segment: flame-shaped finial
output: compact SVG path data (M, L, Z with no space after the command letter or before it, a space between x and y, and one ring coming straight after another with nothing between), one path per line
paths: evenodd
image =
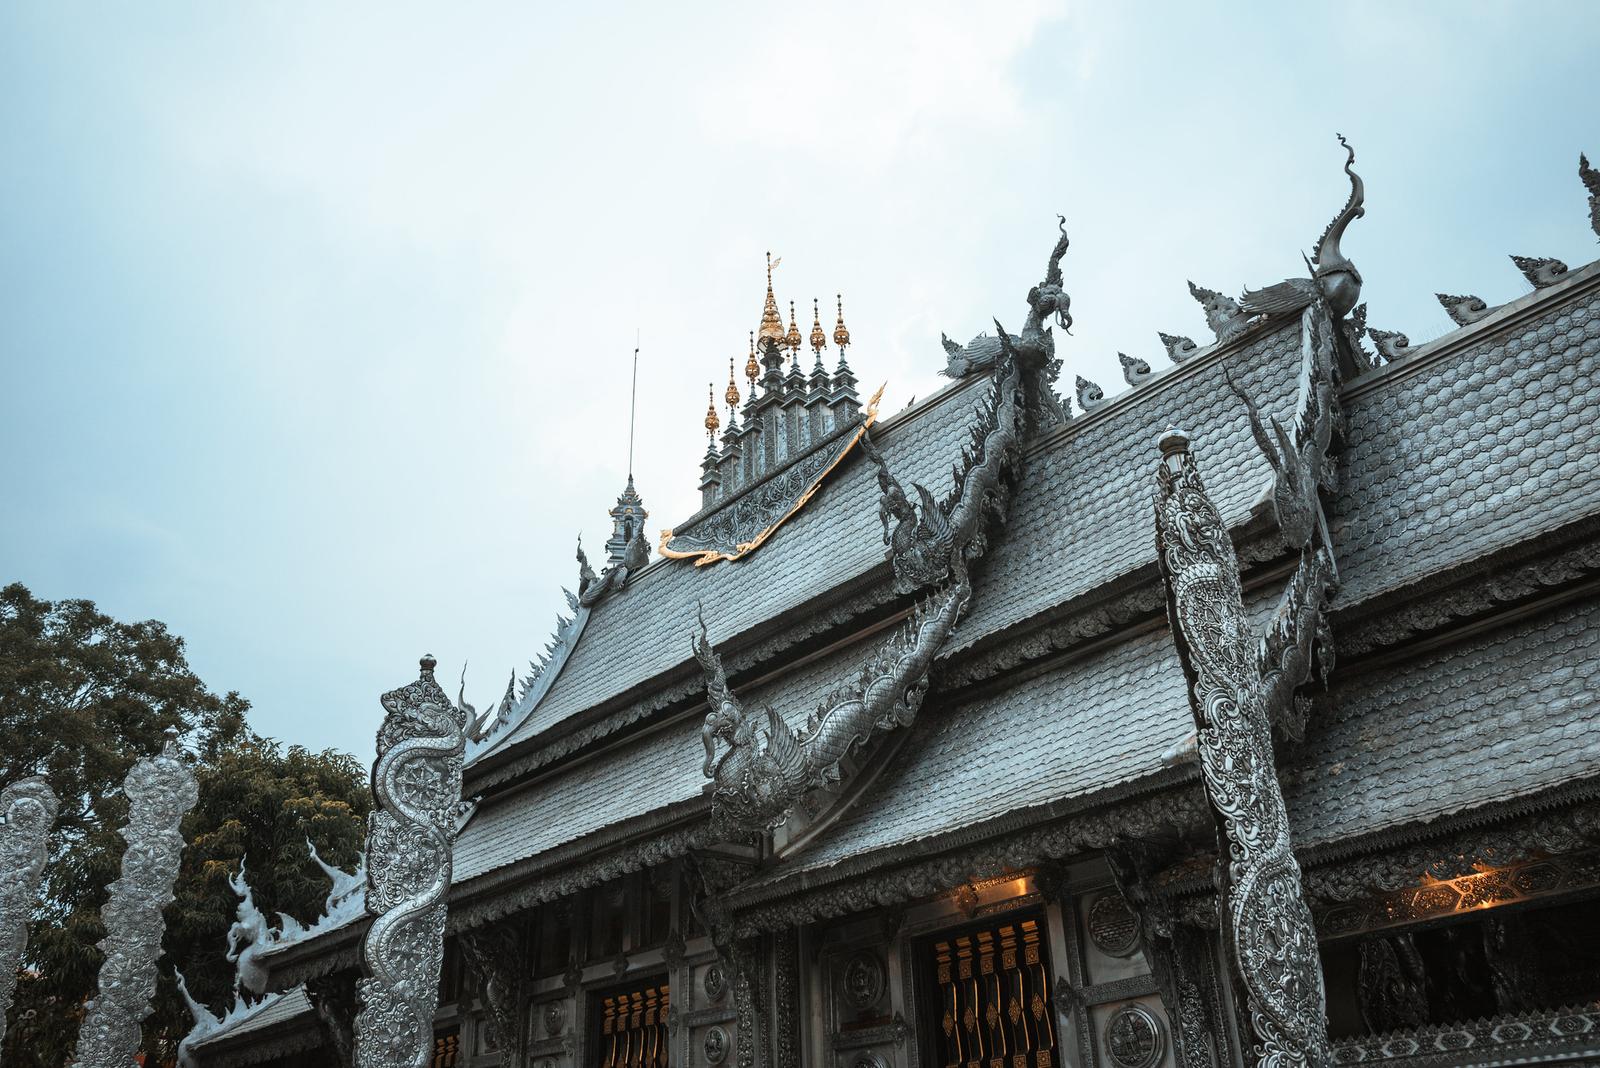
M797 326L794 301L790 301L790 319L788 329L785 336L785 343L794 355L802 344L802 338Z
M851 342L850 334L843 318L842 307L842 294L836 294L838 313L835 328L833 334L833 341L842 351L849 346Z
M727 388L725 392L725 401L730 410L737 406L741 398L735 379L735 361L730 356L729 367L729 379Z
M708 406L704 421L704 425L709 441L714 440L716 432L720 426L720 419L716 412L714 402L714 385L708 382Z
M745 368L745 373L750 385L751 395L754 396L755 383L760 373L760 366L757 359L755 349L755 334L753 330L750 334L750 347L749 354Z
M820 313L818 300L814 297L814 320L809 337L810 345L819 357L822 351L826 348L828 340L826 334L820 324Z

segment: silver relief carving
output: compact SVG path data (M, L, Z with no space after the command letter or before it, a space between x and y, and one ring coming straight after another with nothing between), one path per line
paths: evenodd
M861 950L854 954L846 961L842 973L842 992L845 1002L856 1011L864 1011L875 1007L884 995L886 978L884 968L877 955L869 950Z
M1512 254L1510 258L1529 283L1536 289L1549 287L1562 280L1568 272L1568 266L1559 259L1543 257L1524 257Z
M161 755L136 762L123 782L130 809L122 834L127 843L119 878L111 884L109 901L101 912L107 932L99 947L104 956L95 998L86 1004L76 1054L76 1068L128 1068L140 1047L140 1024L152 1010L164 925L163 910L174 898L174 886L184 845L180 827L182 818L198 801L198 783L170 741Z
M1184 436L1171 430L1163 438L1156 499L1158 555L1167 587L1173 632L1190 689L1203 783L1227 848L1222 881L1226 937L1245 986L1248 1013L1256 1035L1258 1064L1278 1068L1327 1063L1325 1001L1316 936L1290 839L1286 810L1276 771L1271 731L1274 712L1310 674L1316 627L1307 625L1332 591L1331 556L1325 546L1307 546L1266 637L1256 638L1244 611L1238 566L1228 529L1205 490Z
M1129 957L1136 951L1140 943L1140 921L1119 893L1112 892L1100 895L1088 908L1087 927L1090 939L1100 952L1113 957Z
M729 1036L724 1028L714 1025L706 1030L702 1044L704 1054L707 1063L713 1065L721 1064L726 1059L730 1046Z
M1104 1045L1111 1063L1118 1068L1151 1068L1160 1062L1165 1046L1165 1033L1161 1020L1141 1004L1132 1002L1117 1009L1108 1020L1104 1032Z
M377 757L372 776L376 807L369 820L367 911L374 917L361 946L363 977L358 984L361 1009L355 1024L355 1068L425 1068L433 1052L433 1028L443 956L443 935L460 796L466 713L452 703L433 677L434 658L424 657L419 680L382 696L386 716L377 736Z
M37 902L39 882L47 856L47 835L59 811L58 799L43 778L34 776L9 784L0 794L0 1042L4 1039L7 1012L13 998L21 957L26 946L28 921Z
M1484 300L1474 295L1456 295L1437 293L1436 297L1448 315L1457 326L1467 326L1488 316L1491 310Z

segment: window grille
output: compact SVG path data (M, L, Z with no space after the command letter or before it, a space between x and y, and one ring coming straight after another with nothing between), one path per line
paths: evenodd
M600 1036L598 1065L602 1068L667 1068L669 1045L667 1019L670 1006L670 990L667 982L651 982L651 984L600 997Z
M945 1068L1057 1068L1059 1064L1048 967L1040 922L1035 918L1004 923L936 941L932 948L937 991L935 1039L939 1064Z

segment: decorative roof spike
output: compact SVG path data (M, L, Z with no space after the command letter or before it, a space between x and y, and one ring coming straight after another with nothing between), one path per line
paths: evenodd
M809 338L810 344L816 353L819 367L821 362L821 353L827 346L828 341L827 336L820 323L819 301L814 297L814 319Z
M1085 379L1081 376L1076 376L1076 396L1079 406L1086 412L1090 411L1103 405L1106 399L1102 388L1097 384Z
M1588 193L1588 199L1591 229L1600 237L1600 170L1591 167L1585 155L1580 152L1579 175Z
M833 334L833 341L841 349L841 359L845 349L852 343L849 331L844 322L842 311L842 294L836 295L838 313L835 328Z
M1221 293L1199 286L1189 280L1188 284L1191 295L1202 305L1209 327L1213 330L1219 343L1228 341L1244 333L1249 323L1237 302Z
M1380 356L1387 362L1393 362L1409 355L1410 345L1408 336L1401 332L1386 331L1376 328L1369 328L1368 333L1376 346Z
M1557 258L1533 258L1511 255L1511 259L1529 283L1536 289L1548 287L1560 281L1568 271L1568 266Z
M772 286L772 272L780 261L774 261L768 251L767 256L767 286L763 312L758 332L764 352L766 343L769 339L781 346L785 343L785 331Z
M1175 364L1180 363L1188 359L1198 351L1198 345L1186 336L1169 335L1158 331L1158 335L1162 342L1168 358Z
M796 354L802 343L802 338L797 326L794 301L790 301L790 321L784 340L792 354Z
M1452 320L1459 326L1466 326L1481 320L1487 316L1491 310L1481 298L1473 295L1451 295L1436 292L1436 297Z
M1118 359L1122 367L1125 380L1130 386L1137 386L1152 376L1152 370L1149 364L1142 359L1130 356L1118 351Z
M704 426L707 433L708 443L714 440L715 435L721 424L720 419L716 412L714 400L714 385L708 382L708 406L704 421Z
M724 400L730 410L730 420L732 417L732 411L738 404L741 398L740 393L736 385L734 359L730 357L729 364L729 376L728 385L724 395Z
M745 368L745 374L749 382L750 394L752 401L754 398L756 381L760 374L760 368L755 349L755 331L750 331L750 347L749 354Z

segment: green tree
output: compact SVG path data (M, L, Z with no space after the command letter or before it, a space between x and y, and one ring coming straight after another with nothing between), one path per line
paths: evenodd
M83 1001L92 994L101 957L95 945L105 933L100 918L108 884L117 876L124 843L117 832L127 812L120 784L135 760L159 752L166 739L176 737L195 762L201 800L185 821L185 850L174 903L167 913L166 954L155 1012L145 1026L146 1046L160 1062L190 1024L172 979L172 966L183 970L194 994L220 1008L231 1000L232 966L223 961L223 941L238 902L226 880L246 860L259 907L312 921L320 912L328 881L307 859L305 840L309 835L326 861L350 867L359 849L369 800L362 768L348 755L281 747L250 732L245 719L249 705L239 694L214 695L188 667L181 639L159 622L120 623L83 600L44 601L16 583L0 590L0 785L30 774L44 774L62 803L1 1060L8 1065L55 1068L69 1062Z

